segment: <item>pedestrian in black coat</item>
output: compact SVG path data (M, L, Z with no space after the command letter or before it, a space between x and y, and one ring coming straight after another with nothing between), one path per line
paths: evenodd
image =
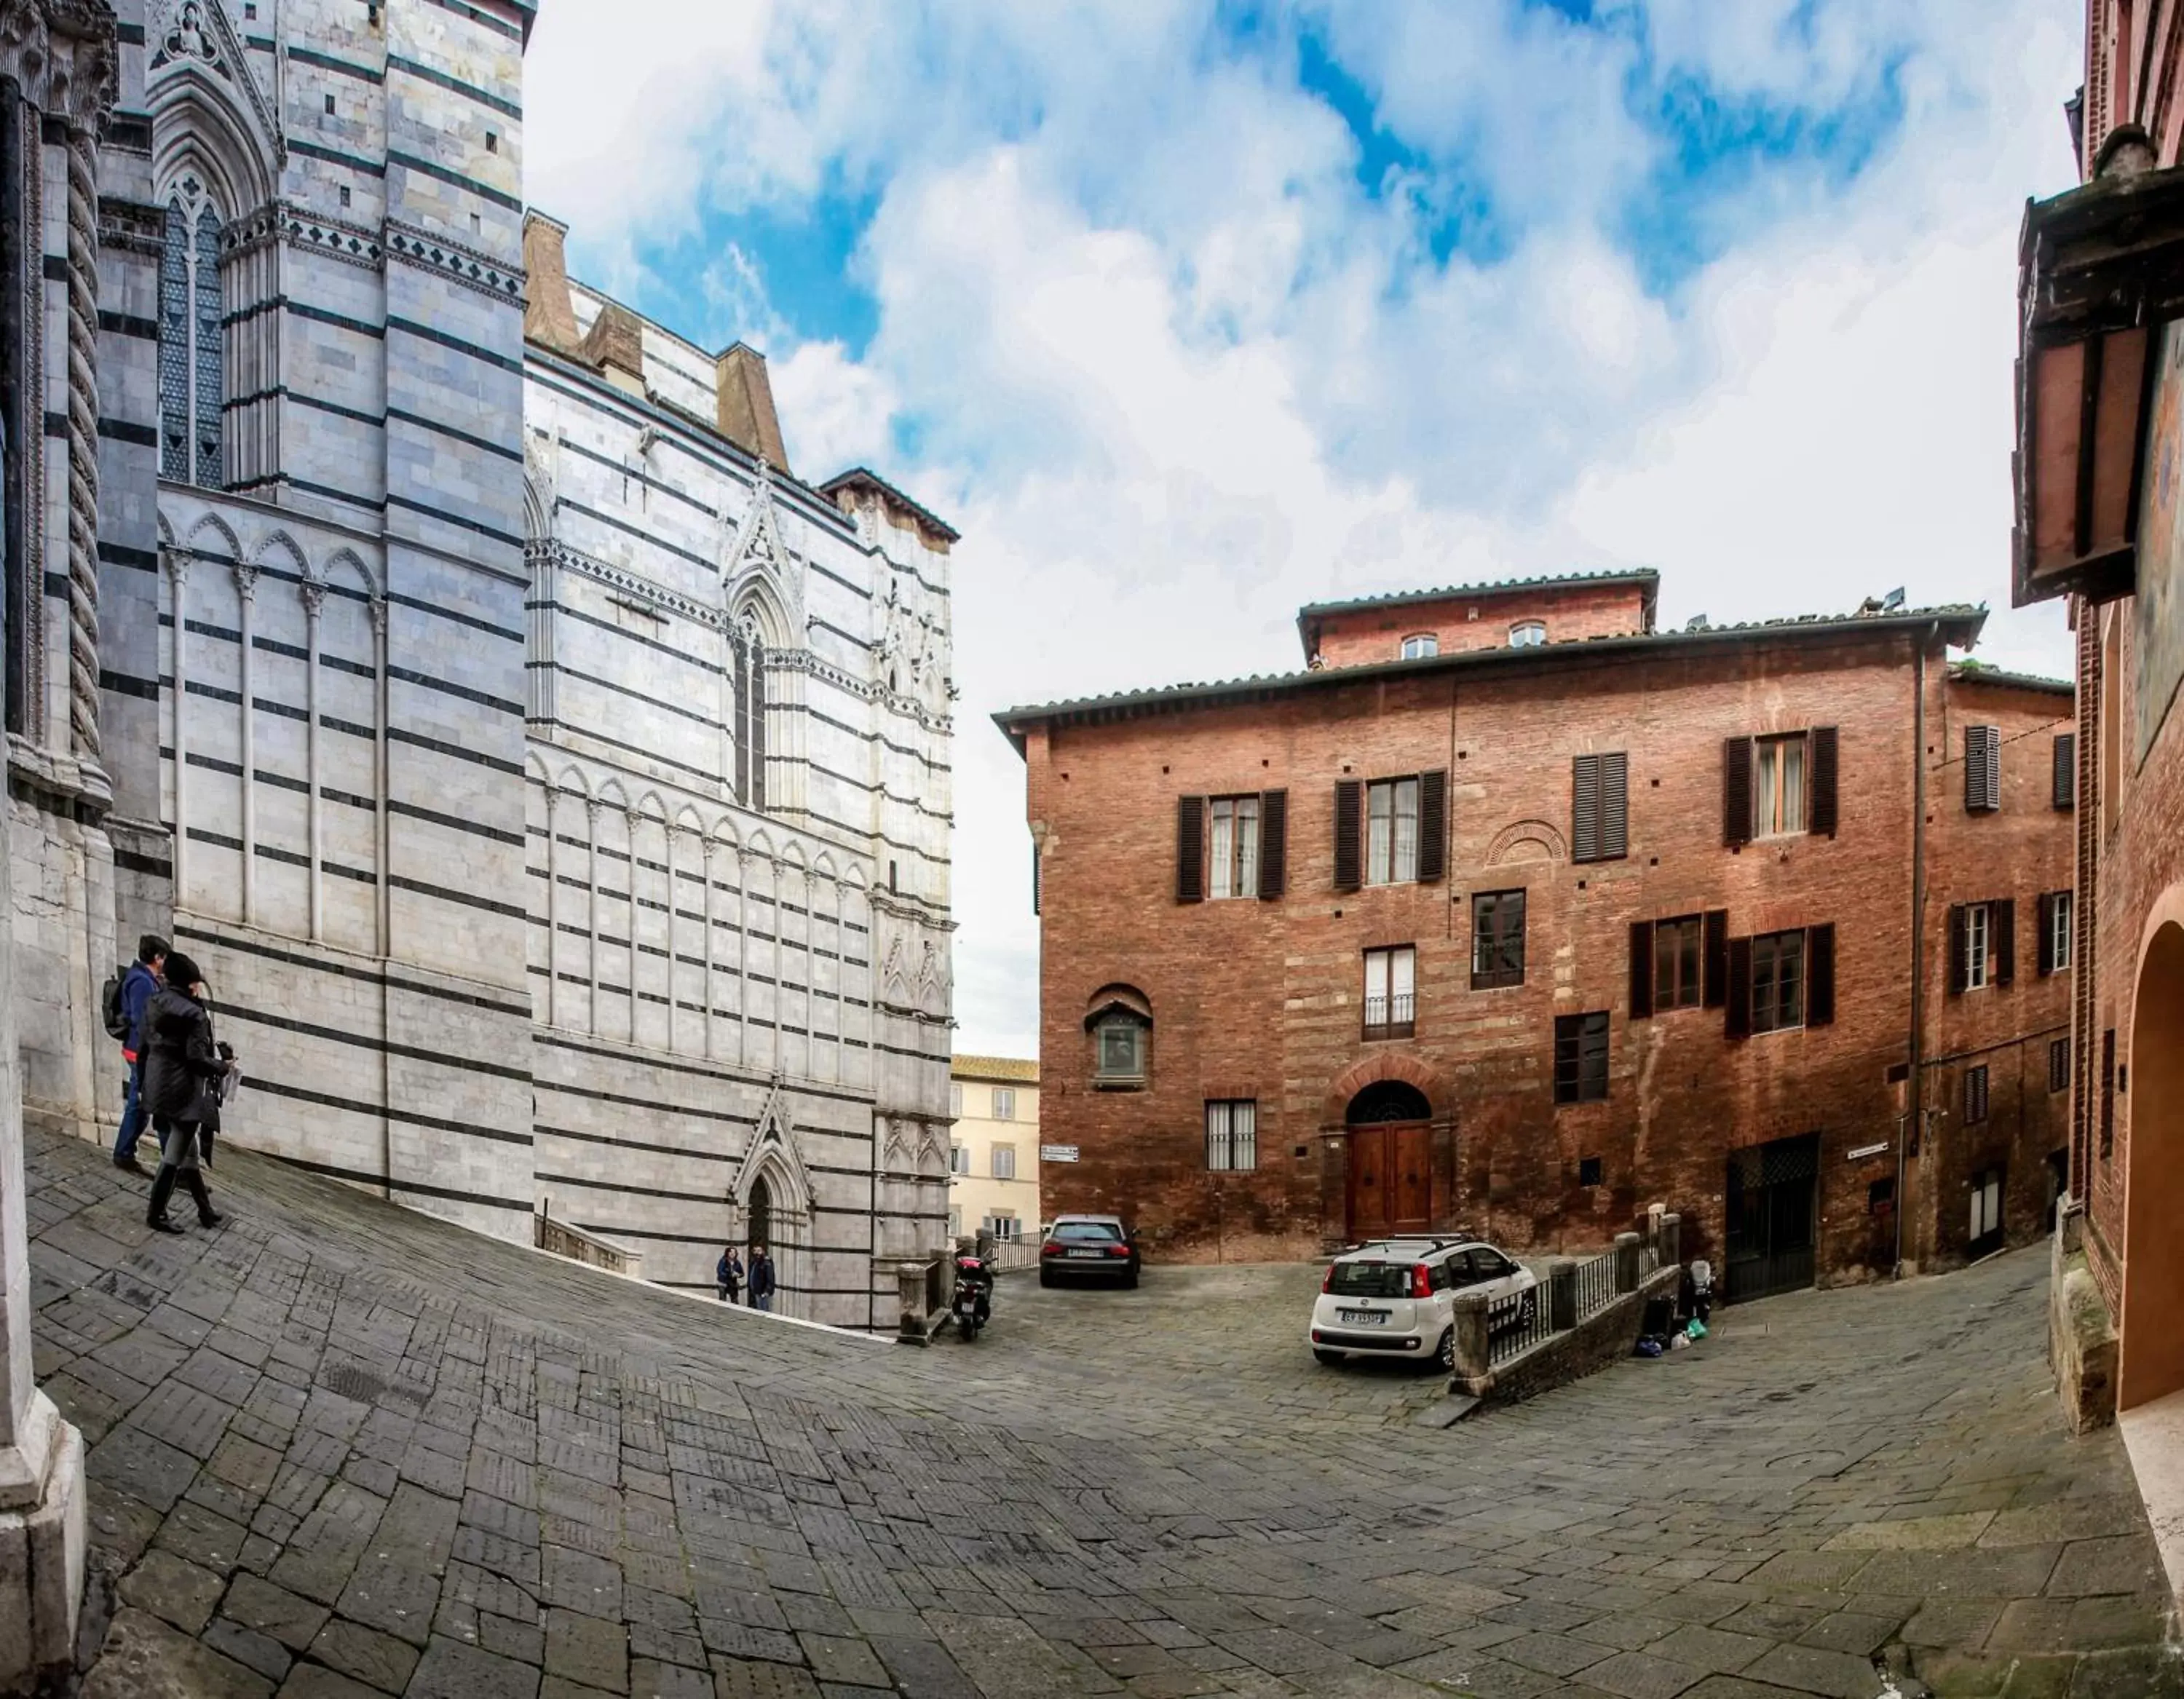
M231 1064L220 1055L204 1002L202 976L192 960L175 952L167 958L167 983L147 1004L142 1023L148 1050L143 1099L162 1145L162 1157L148 1207L147 1224L159 1232L180 1233L165 1212L177 1183L195 1200L201 1224L209 1228L224 1218L213 1209L199 1165L198 1139L201 1125L215 1117L220 1083Z

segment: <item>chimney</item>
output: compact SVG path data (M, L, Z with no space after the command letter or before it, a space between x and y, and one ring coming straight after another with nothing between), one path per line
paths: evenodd
M764 357L739 341L721 354L716 359L716 424L721 433L733 443L786 475L789 471Z
M523 224L523 260L528 277L523 329L526 339L566 356L578 357L582 343L573 316L564 250L566 226L536 211L527 211Z
M641 324L634 314L616 302L606 301L602 306L582 343L578 357L599 369L610 384L634 396L645 397Z

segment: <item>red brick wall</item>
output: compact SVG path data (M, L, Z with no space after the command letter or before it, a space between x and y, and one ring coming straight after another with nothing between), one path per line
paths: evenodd
M1624 583L1513 589L1385 606L1370 606L1309 620L1306 635L1307 659L1316 633L1318 657L1329 666L1366 665L1400 660L1402 638L1414 634L1432 633L1441 654L1507 646L1511 627L1529 619L1544 621L1549 643L1643 632L1645 587Z
M1893 1222L1867 1214L1868 1184L1893 1173L1893 1156L1850 1163L1847 1150L1894 1139L1904 1090L1886 1075L1909 1056L1914 687L1909 638L1852 635L1836 643L1754 643L1683 655L1571 657L1492 676L1412 675L1099 726L1034 730L1028 743L1028 816L1042 844L1044 1142L1078 1145L1081 1161L1043 1168L1050 1210L1117 1209L1141 1228L1156 1257L1244 1260L1304 1254L1340 1223L1340 1167L1323 1161L1323 1135L1340 1129L1346 1072L1394 1055L1456 1130L1452 1195L1436 1186L1435 1216L1525 1249L1597 1247L1654 1201L1683 1212L1693 1250L1719 1257L1726 1152L1783 1136L1821 1132L1823 1276L1855 1279L1893 1261ZM1832 1026L1728 1040L1720 1010L1688 1009L1628 1019L1630 922L1726 907L1734 935L1832 922L1837 928L1837 1018ZM1451 772L1451 871L1446 882L1338 894L1332 888L1334 783L1440 768ZM1823 725L1841 728L1840 835L1723 847L1722 739ZM1175 798L1277 788L1290 791L1289 894L1280 900L1174 903ZM1155 1011L1151 1080L1142 1092L1095 1091L1084 1019L1094 992L1115 981L1138 987ZM1629 754L1630 855L1582 866L1568 860L1573 755L1620 749ZM1471 894L1521 886L1528 891L1527 982L1507 989L1469 989ZM1368 1044L1360 1035L1362 949L1408 942L1419 950L1416 1038ZM1554 1017L1612 1011L1609 1100L1558 1107L1551 1101ZM1204 1172L1201 1106L1217 1095L1258 1099L1260 1170L1233 1177ZM2021 981L1992 1011L2023 1013L2039 995ZM1939 667L1930 669L1930 714L1947 719ZM1580 1187L1579 1161L1600 1157L1604 1184ZM2068 820L2041 815L2067 862Z

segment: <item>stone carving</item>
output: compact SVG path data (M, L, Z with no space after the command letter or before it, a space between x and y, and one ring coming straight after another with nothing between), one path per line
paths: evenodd
M103 132L118 94L118 38L115 15L103 0L0 0L0 76L16 80L27 103L46 113L64 118L73 130Z
M69 513L70 702L71 740L75 751L96 764L103 755L99 726L99 592L97 552L99 503L97 430L98 260L96 139L87 130L72 129L66 153L68 269L67 307Z
M181 58L198 61L226 77L232 75L206 28L199 0L184 0L150 61L150 69L156 71Z
M148 88L173 78L211 77L231 95L238 90L257 133L256 139L278 170L286 164L287 140L242 44L220 6L203 0L158 0L148 21L147 39L155 44L146 70Z

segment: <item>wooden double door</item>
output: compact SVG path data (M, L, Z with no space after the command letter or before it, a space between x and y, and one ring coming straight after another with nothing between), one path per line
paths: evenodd
M1427 1121L1351 1126L1348 1130L1346 1184L1346 1234L1352 1242L1424 1232L1431 1226L1431 1125Z

